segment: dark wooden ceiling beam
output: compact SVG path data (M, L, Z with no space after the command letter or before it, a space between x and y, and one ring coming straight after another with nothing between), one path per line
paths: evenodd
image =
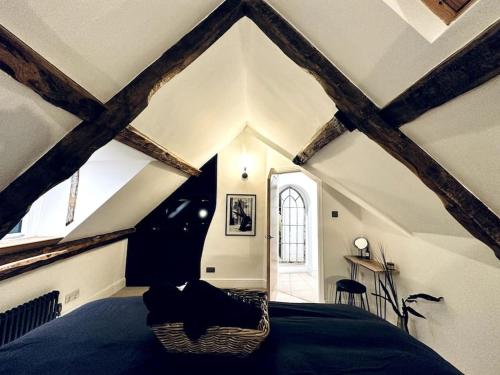
M94 119L105 110L105 106L91 94L71 79L14 35L5 28L0 25L0 68L16 80L34 91L47 101L54 105L72 113L83 120L90 120Z
M312 138L306 146L294 157L293 162L298 165L303 165L309 161L314 155L332 141L337 138L348 130L336 117L333 117L314 134Z
M131 228L110 233L97 235L73 241L34 248L25 251L2 255L0 255L0 281L38 268L60 260L64 259L119 241L128 237L131 233L135 232L135 228Z
M260 0L227 0L203 21L116 95L106 104L108 109L93 122L84 121L72 131L30 168L0 193L0 237L6 234L26 212L33 201L46 191L73 174L90 157L92 153L113 138L133 120L147 105L150 96L163 84L181 71L209 47L237 21L244 15L248 16L288 57L315 77L335 103L338 109L345 114L353 124L416 174L443 202L446 208L469 232L492 248L500 259L500 219L418 146L397 129L393 128L379 116L378 109L360 90L298 32L268 5Z
M408 168L428 187L438 196L450 214L475 237L490 247L500 260L500 220L494 213L423 150L398 129L391 126L379 116L378 109L367 97L303 36L266 3L259 0L246 0L245 13L291 60L314 76L334 102L339 110L345 113L356 127Z
M82 166L95 151L106 144L137 117L148 104L149 98L166 82L182 71L214 43L242 16L240 0L227 0L214 11L106 103L107 109L95 121L84 121L69 133L41 158L0 193L0 238L7 234L26 213L33 202L51 188L70 177L74 172Z
M445 103L495 77L500 73L500 20L460 50L441 63L381 110L379 114L387 123L396 128L414 120L427 111ZM307 151L313 153L307 156L300 153L294 160L300 165L308 161L314 153L311 149ZM344 133L339 133L338 136L332 137L332 141ZM347 125L345 118L342 122ZM323 137L319 133L317 137Z
M115 139L116 140L145 154L157 160L190 176L198 176L201 172L200 170L192 166L160 145L132 126L129 126L119 132Z
M445 103L482 84L500 74L500 21L497 22L460 50L448 58L393 100L380 111L380 116L393 127L399 127L414 120L429 110Z

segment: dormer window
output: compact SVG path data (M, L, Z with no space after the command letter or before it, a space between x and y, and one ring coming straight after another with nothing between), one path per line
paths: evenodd
M474 0L422 0L429 8L433 12L444 22L448 25L458 17Z
M23 235L22 229L23 225L23 220L21 220L15 227L11 229L11 231L4 237L6 238L19 237Z

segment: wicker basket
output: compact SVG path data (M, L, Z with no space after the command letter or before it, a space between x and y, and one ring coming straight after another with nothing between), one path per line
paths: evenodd
M257 349L267 336L270 328L269 324L268 305L266 292L237 289L222 289L227 293L234 298L257 305L262 311L262 316L257 329L250 329L234 327L225 327L213 326L208 328L206 333L196 340L192 342L186 335L183 328L183 323L167 323L155 325L151 327L154 333L168 352L177 353L210 354L214 354L233 355L243 357L247 356Z

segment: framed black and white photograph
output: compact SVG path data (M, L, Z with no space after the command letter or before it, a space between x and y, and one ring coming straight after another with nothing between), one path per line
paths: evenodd
M225 232L226 236L256 236L256 195L252 194L226 194L226 227Z

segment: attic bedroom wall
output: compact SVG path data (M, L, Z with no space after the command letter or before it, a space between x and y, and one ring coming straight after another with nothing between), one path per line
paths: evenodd
M63 241L69 241L104 233L108 233L124 229L132 228L139 222L161 202L178 188L187 178L184 174L157 161L154 161L150 163L132 178L64 238Z
M67 313L81 305L94 300L111 296L125 286L125 267L127 247L127 240L122 240L55 263L40 268L6 280L0 281L0 308L2 312L53 290L60 290L59 302L63 304L62 314ZM70 293L79 288L79 298L66 304L64 302L65 295Z
M369 240L373 252L377 253L381 244L384 248L389 260L393 260L401 271L396 278L399 296L404 298L407 294L422 293L445 297L442 303L419 302L414 308L428 318L426 319L410 318L410 331L420 340L435 350L459 369L466 374L496 375L500 366L498 351L500 344L498 312L500 308L500 295L497 290L500 283L500 266L497 259L487 247L476 239L434 234L418 235L407 235L383 222L363 208L361 214L364 233ZM463 255L468 253L476 253L485 254L489 259L477 261ZM371 274L367 274L364 283L370 287L373 283ZM388 313L395 323L395 317L388 306Z
M66 225L70 187L70 179L64 181L50 190L34 202L28 214L23 219L23 232L26 237L38 236L43 237L65 237L69 233L78 229L82 223L127 184L149 164L152 159L145 155L113 140L95 153L80 169L74 220L70 225ZM93 234L102 234L111 232L106 225L102 225L98 232Z
M247 128L218 154L218 175L217 206L205 243L201 265L201 277L220 287L266 287L267 269L267 245L265 237L267 233L267 176L270 168L280 171L293 171L301 169L257 138L251 129ZM349 252L353 238L361 234L361 208L327 185L322 184L320 198L320 236L319 243L323 245L323 273L325 278L334 275L348 275L348 268L342 256ZM225 236L226 196L230 193L257 194L257 224L255 237L241 237ZM242 154L248 161L248 180L242 180ZM206 267L216 267L216 273L206 273ZM330 213L334 210L339 211L339 218L333 218Z
M244 131L218 153L217 178L217 198L216 209L206 238L201 261L201 278L210 282L219 287L237 287L262 288L266 287L265 258L264 250L266 246L266 185L267 173L266 158L267 146ZM226 204L226 194L236 194L256 194L256 236L225 236ZM247 164L247 172L249 176L247 180L242 180L243 164ZM206 273L206 267L216 267L215 273Z

